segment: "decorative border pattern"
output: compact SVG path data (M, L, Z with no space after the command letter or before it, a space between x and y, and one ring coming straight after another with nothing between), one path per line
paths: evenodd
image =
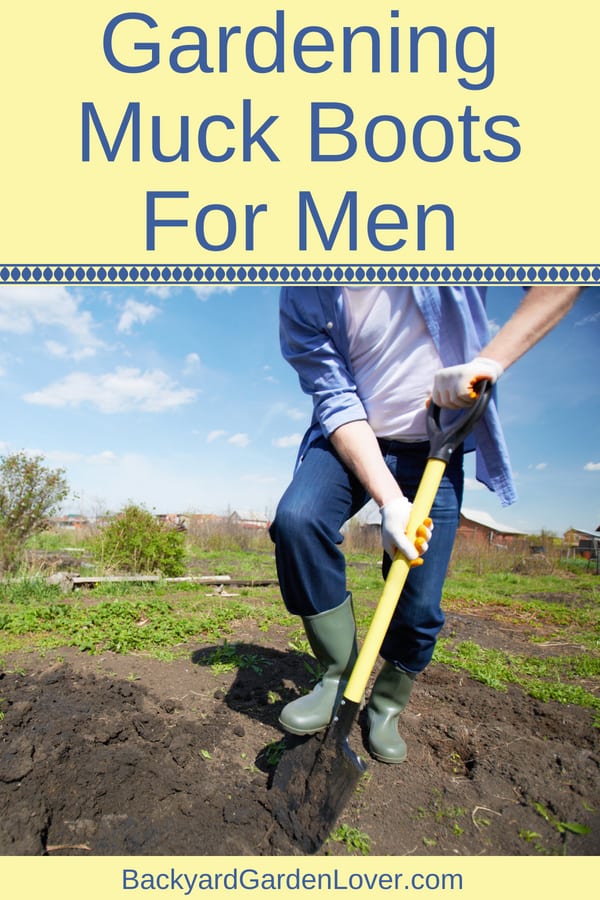
M260 264L196 265L137 265L133 264L99 265L4 265L0 264L0 284L56 283L67 284L180 284L324 283L355 282L363 283L404 282L412 284L439 283L507 284L514 283L569 283L600 284L600 264L532 265L413 265L405 266L383 265L305 265L301 264L279 265Z

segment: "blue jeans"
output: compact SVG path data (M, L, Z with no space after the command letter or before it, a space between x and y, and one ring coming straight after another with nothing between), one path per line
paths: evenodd
M280 500L270 532L275 545L278 576L284 603L290 612L305 617L335 608L344 602L347 593L345 558L340 546L343 540L340 530L344 523L362 508L369 498L361 484L342 462L328 440L321 438L310 446L290 485ZM435 526L423 565L411 569L381 649L381 657L413 674L419 674L430 662L438 635L444 621L441 605L442 590L457 530L463 489L462 451L458 449L446 469L431 514ZM407 498L413 499L425 467L429 446L427 442L409 443L380 440L380 445L387 464ZM382 570L385 577L391 561L384 553Z

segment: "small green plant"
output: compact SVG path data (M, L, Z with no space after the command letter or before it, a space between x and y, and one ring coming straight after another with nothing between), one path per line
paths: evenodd
M535 850L542 855L547 855L550 853L547 849L541 842L541 835L534 831L526 829L521 829L519 832L519 837L527 842L532 844Z
M285 739L280 739L282 740L270 742L263 750L260 755L263 756L268 765L274 767L278 764L285 750Z
M320 665L316 662L304 661L304 667L309 677L313 683L317 682L321 676L322 672Z
M467 811L465 807L459 807L449 806L444 803L442 794L439 789L434 789L432 793L432 808L429 809L423 806L418 807L413 815L415 819L424 820L430 819L439 825L446 827L450 827L451 833L458 837L464 833L464 828L461 827L458 820L464 817ZM436 840L428 844L428 839L424 837L422 842L427 846L435 846Z
M303 633L297 632L291 636L288 642L288 646L297 653L300 654L313 655L310 645Z
M561 854L566 855L567 853L566 842L568 834L583 835L589 834L591 830L588 826L575 822L568 822L560 820L557 816L549 811L542 803L534 802L533 807L538 814L553 828L555 829L561 838L562 847ZM557 850L552 851L545 847L541 842L541 836L538 832L526 829L519 830L519 837L532 844L535 850L539 853L545 855L557 855Z
M460 754L458 751L453 751L450 756L450 758L452 765L452 770L454 774L459 774L463 772L465 767Z
M166 577L178 577L185 573L185 538L184 534L166 526L160 522L148 511L131 503L102 531L92 545L94 555L102 566L113 570L138 574L159 573Z
M371 839L367 834L354 827L342 824L331 834L330 838L335 841L343 844L347 849L351 853L357 852L364 856L369 855L371 851Z
M442 794L439 789L434 789L432 793L433 795L433 817L437 823L449 818L456 819L463 817L466 813L466 808L462 807L454 807L444 805Z
M571 822L561 821L557 816L552 813L541 803L535 802L533 806L537 813L550 825L555 828L563 840L563 846L565 843L567 834L585 835L590 833L591 829L587 826L576 822Z
M367 769L361 776L356 789L356 794L363 794L366 790L372 778L372 772Z
M258 674L262 674L262 668L260 658L254 654L246 654L240 653L237 645L229 645L227 641L224 641L223 645L215 649L209 656L209 664L214 674L222 674L241 669L251 669Z

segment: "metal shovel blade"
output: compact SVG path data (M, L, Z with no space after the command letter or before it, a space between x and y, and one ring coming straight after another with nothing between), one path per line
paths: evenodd
M277 767L270 792L273 815L291 841L306 853L315 853L330 835L338 819L349 802L360 779L368 767L350 748L346 734L334 723L326 732L305 738L286 751Z

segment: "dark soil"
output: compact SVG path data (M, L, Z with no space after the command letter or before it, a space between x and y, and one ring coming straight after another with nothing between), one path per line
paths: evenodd
M276 719L283 703L308 686L307 661L287 648L287 630L249 631L245 622L229 640L257 665L216 676L207 662L212 647L191 646L186 658L167 663L139 655L93 655L67 650L41 657L29 655L7 659L0 683L0 854L9 855L280 855L306 852L273 815L273 744L283 738ZM600 853L600 740L589 709L535 701L516 688L499 692L435 663L417 681L411 702L402 717L402 732L409 746L409 760L398 766L386 766L367 756L363 716L355 723L349 742L369 765L338 821L359 831L358 850L339 840L326 840L317 854L342 855L368 848L376 855L595 855ZM448 617L447 630L465 640L522 651L524 636L493 621L462 614ZM591 829L582 835L564 823Z

